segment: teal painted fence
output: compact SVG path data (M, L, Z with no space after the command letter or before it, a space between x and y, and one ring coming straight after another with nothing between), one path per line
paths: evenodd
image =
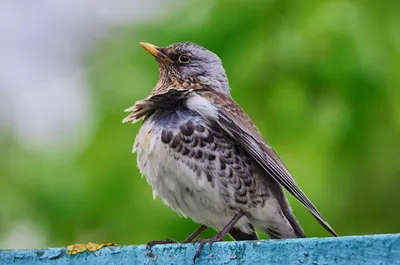
M366 264L370 265L381 264L393 264L400 265L400 234L386 235L357 236L333 238L320 238L235 242L224 242L216 243L210 248L205 246L200 257L195 264L239 264L244 265L248 264L279 265L325 265L329 264L352 265ZM53 248L38 250L0 250L0 265L7 265L81 265L126 265L145 264L149 265L156 264L193 264L193 257L197 244L174 244L172 245L162 245L153 247L150 254L144 246L128 246L106 247L94 252L88 251L74 255L68 255L66 248Z

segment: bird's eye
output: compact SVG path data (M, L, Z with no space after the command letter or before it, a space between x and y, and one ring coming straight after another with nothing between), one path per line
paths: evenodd
M190 62L190 56L186 54L183 54L179 56L178 59L179 62L182 63L186 64Z

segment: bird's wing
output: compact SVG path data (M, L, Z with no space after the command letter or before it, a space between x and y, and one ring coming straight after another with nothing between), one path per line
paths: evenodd
M338 235L325 220L313 204L299 187L283 163L278 156L268 144L263 137L252 121L235 101L228 95L217 93L215 91L199 90L188 100L188 107L198 112L207 119L214 119L223 129L227 133L240 143L253 158L260 164L263 169L300 202L304 205L326 230L330 232L334 237Z

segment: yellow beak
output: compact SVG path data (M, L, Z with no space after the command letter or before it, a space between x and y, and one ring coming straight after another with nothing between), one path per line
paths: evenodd
M140 42L139 44L148 52L155 57L161 60L163 60L169 62L173 62L170 58L161 52L160 53L160 48L152 44L144 42Z

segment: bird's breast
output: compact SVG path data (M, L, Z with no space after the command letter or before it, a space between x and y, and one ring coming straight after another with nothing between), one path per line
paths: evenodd
M205 169L214 167L211 162L216 159L206 146L211 141L210 134L206 131L204 122L201 117L192 111L185 109L173 111L165 109L156 113L145 121L139 131L136 138L134 149L138 154L138 164L141 171L146 177L156 195L163 197L167 197L165 193L174 192L180 192L180 189L184 188L186 192L199 192L203 190L211 190L216 188L214 179L209 175Z
M142 124L135 141L135 149L138 155L138 165L140 170L152 187L154 196L159 195L165 203L184 216L189 216L196 221L204 224L225 212L229 216L241 207L248 207L253 202L251 199L256 189L255 181L253 177L253 162L248 155L235 141L225 134L218 125L206 120L195 112L187 109L157 111ZM198 216L199 211L203 216Z

